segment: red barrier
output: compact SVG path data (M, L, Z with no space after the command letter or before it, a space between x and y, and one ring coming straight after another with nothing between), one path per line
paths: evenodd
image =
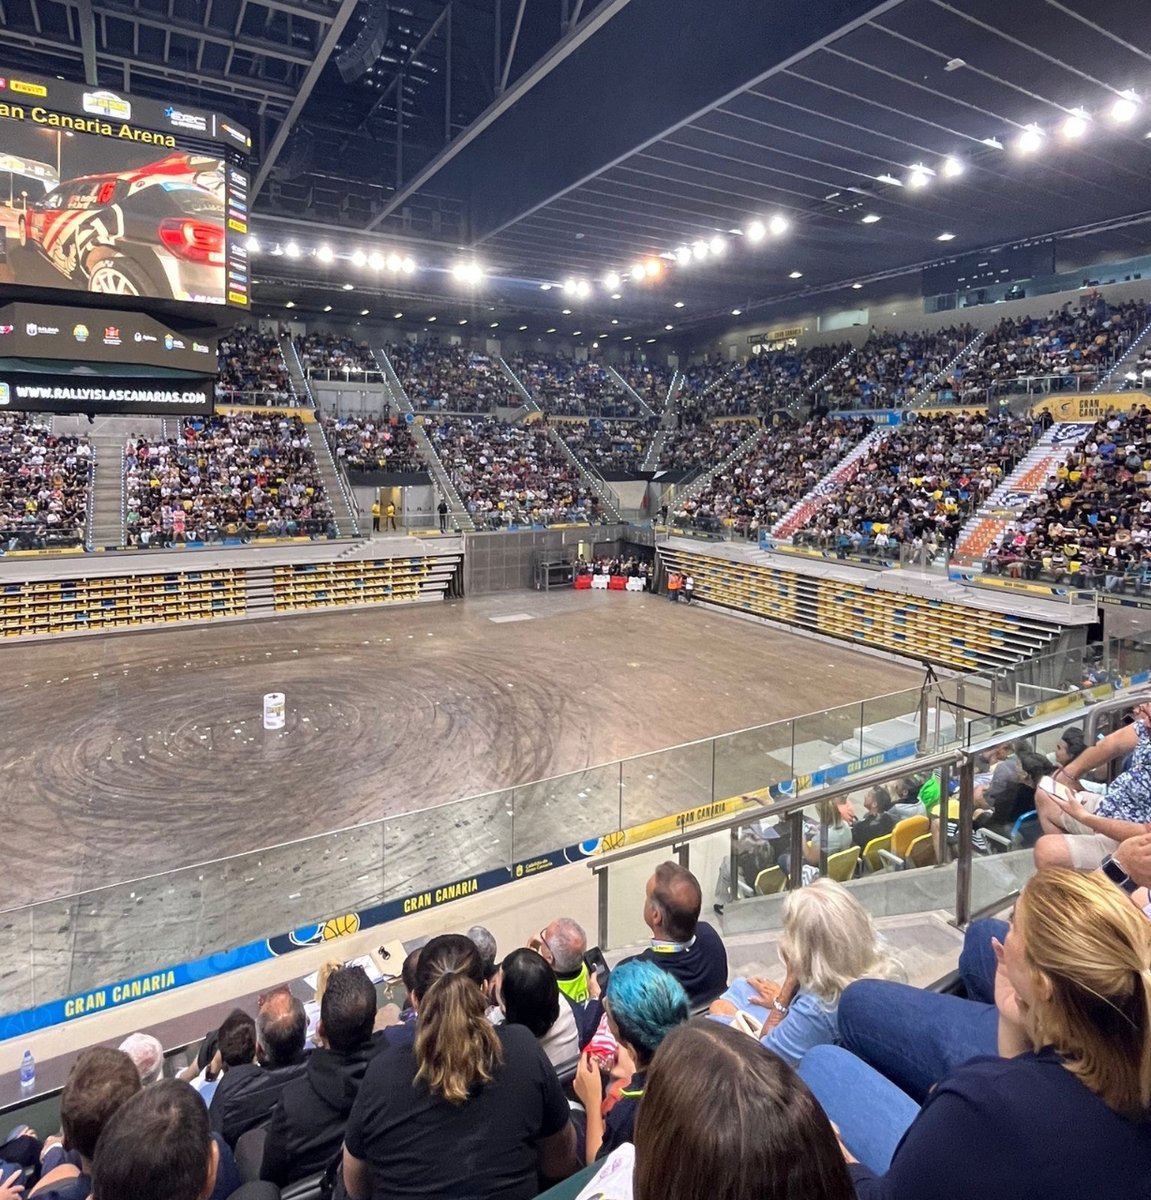
M591 575L576 575L574 579L574 587L578 590L591 590Z
M611 576L609 580L609 590L626 590L627 576Z

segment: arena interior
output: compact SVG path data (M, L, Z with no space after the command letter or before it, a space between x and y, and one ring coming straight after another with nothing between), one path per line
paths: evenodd
M0 0L0 769L9 868L0 884L0 1097L13 1132L0 1146L0 1200L483 1200L762 1197L766 1200L1018 1200L1151 1193L1151 375L1151 36L1138 8L1111 0L918 0L764 5L730 0Z

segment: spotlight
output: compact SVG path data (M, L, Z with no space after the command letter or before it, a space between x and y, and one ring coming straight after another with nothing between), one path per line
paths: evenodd
M402 273L408 275L412 274L416 271L417 267L416 261L409 256L404 256L400 263L400 268Z
M720 235L712 238L709 244L710 253L716 256L720 256L725 252L727 244L725 240Z
M555 334L557 331L555 327L553 327L546 330L546 333L551 334Z
M681 301L674 302L674 308L681 309L685 306L685 302Z
M775 236L781 235L787 231L789 227L789 222L783 215L777 214L772 217L768 223L768 228L770 233Z
M643 263L636 263L631 268L629 273L632 280L637 281L642 281L645 277L646 273L645 268Z
M561 311L561 315L571 315L572 311L570 308L565 308Z
M746 235L751 243L757 243L763 240L767 231L765 225L759 221L753 221L748 226Z
M498 322L495 322L491 323L490 328L494 329L499 327L499 323Z
M1061 127L1061 133L1067 140L1074 140L1080 138L1087 132L1089 125L1089 116L1083 108L1074 108L1066 117Z
M618 292L614 292L616 293L612 293L611 297L613 300L617 300L621 299L622 294Z
M246 247L249 253L255 254L259 253L261 248L258 239L253 235L248 237L246 244Z
M868 224L872 224L876 223L882 219L879 214L869 213L861 218L861 223Z
M797 270L793 270L789 275L789 278L794 280L802 278L803 273Z
M585 298L589 296L591 291L591 285L585 280L581 280L577 283L576 290L576 295L580 298Z
M604 279L604 285L609 291L614 292L621 286L621 279L618 273L614 272L610 272Z
M324 263L331 263L334 259L334 254L332 250L329 246L323 246L317 249L316 254L317 259Z
M393 253L388 255L385 260L385 265L388 271L395 272L401 269L401 261L398 255Z
M368 258L362 250L358 249L351 254L351 260L354 265L361 268L368 262Z
M291 309L295 307L295 301L290 300L285 303L285 308Z
M1110 112L1112 120L1118 123L1126 123L1133 119L1138 109L1140 99L1134 91L1127 89L1120 93L1112 105Z
M298 258L301 253L300 247L293 241L289 241L284 248L284 253L291 258Z
M564 295L573 295L576 293L577 285L575 279L569 279L564 281L562 288Z
M1043 140L1043 133L1036 124L1030 124L1024 128L1016 140L1016 149L1022 153L1033 153L1041 148Z
M465 319L460 319L459 321L459 325L462 326L467 324L469 320Z
M666 324L664 328L665 328L666 331L671 331L675 327L671 324Z
M385 262L384 256L378 252L374 251L367 256L367 265L372 269L377 271L383 269Z
M472 262L458 263L452 268L452 277L461 283L474 286L480 283L483 278L483 271L479 264Z
M431 315L425 319L429 322L434 322L438 319L435 315Z
M731 316L738 316L742 315L742 310L737 308L731 310Z
M360 315L365 316L369 315L370 310L365 308L366 309L361 310Z
M354 290L354 285L351 283L345 283L343 286L343 290L348 291Z
M518 331L522 332L527 331L528 327L527 325L522 325L518 327Z
M574 337L578 337L582 335L582 331L572 331L572 336Z
M541 291L550 291L553 285L549 283L541 283L539 286Z
M930 182L931 174L930 170L921 164L916 164L911 167L907 181L908 186L914 189L920 189L926 186Z
M689 247L685 246L679 246L674 253L675 261L680 265L685 265L689 263L691 259L692 253Z
M852 290L862 290L863 284L859 282L856 282L851 285Z
M696 241L692 246L692 254L695 259L700 260L706 258L708 251L708 244L703 241Z
M402 319L404 314L401 312L394 313L393 319Z
M963 160L955 156L948 156L944 161L942 165L942 174L948 178L955 178L961 176L966 169Z
M662 265L658 259L652 258L647 260L644 265L645 274L649 277L656 277L662 272Z
M937 236L936 240L943 242L948 242L955 239L956 235L950 232L944 232Z
M326 314L332 311L332 307L329 303L329 305L324 306L323 310Z

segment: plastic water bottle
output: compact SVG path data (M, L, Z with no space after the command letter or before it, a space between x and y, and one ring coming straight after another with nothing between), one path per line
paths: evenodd
M19 1073L20 1084L22 1088L29 1089L34 1086L36 1073L35 1059L30 1050L25 1050L21 1062Z

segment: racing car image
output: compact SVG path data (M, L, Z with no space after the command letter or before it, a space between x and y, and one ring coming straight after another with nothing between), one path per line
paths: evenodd
M58 177L54 168L47 163L13 154L0 153L0 228L9 229L14 236L18 228L18 214L29 198L33 200L39 199L58 185Z
M176 152L143 167L117 172L85 175L65 181L27 205L18 218L19 244L37 250L72 286L101 293L223 303L225 286L224 163L211 157Z

